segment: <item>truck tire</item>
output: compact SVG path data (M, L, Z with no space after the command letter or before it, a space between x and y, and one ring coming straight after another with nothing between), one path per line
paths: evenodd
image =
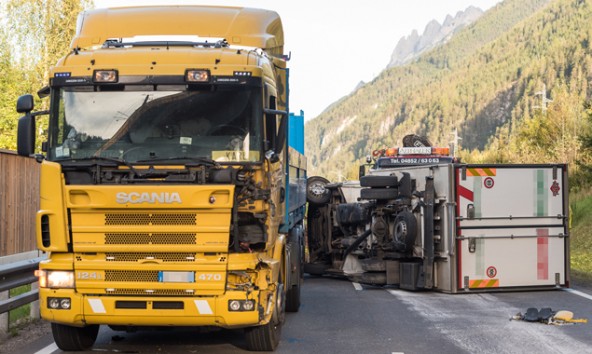
M417 222L414 216L410 211L404 210L397 215L394 222L394 233L393 237L394 245L396 250L402 253L407 253L412 251L414 245L417 232Z
M276 305L270 321L267 324L260 326L245 328L245 337L248 351L274 351L280 343L281 331L285 316L285 293L283 288L283 284L279 283L278 290L276 296Z
M57 346L64 351L81 351L90 348L95 343L100 325L92 325L84 327L76 327L55 323L51 323L51 327L54 340Z
M431 147L432 145L430 141L425 136L421 136L413 134L408 135L404 136L403 141L403 146L406 147Z
M365 188L360 190L360 198L369 200L373 199L378 200L388 200L395 199L398 194L398 190L395 188Z
M326 179L322 177L318 176L314 176L307 179L307 187L306 189L307 201L313 204L324 204L329 202L331 195L331 191L325 187L331 183Z
M397 176L378 176L368 175L360 178L360 185L363 187L396 187L398 184L398 180Z

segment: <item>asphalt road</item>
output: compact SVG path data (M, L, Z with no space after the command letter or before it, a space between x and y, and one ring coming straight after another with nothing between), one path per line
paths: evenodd
M577 318L592 319L592 290L576 287L570 291L560 290L549 291L453 295L429 292L416 292L361 286L344 280L311 277L305 279L300 312L288 315L282 334L282 341L276 353L384 353L440 353L592 353L592 322L559 326L508 320L518 312L524 313L528 307L550 307L554 310L571 310ZM94 347L85 353L159 353L246 353L242 331L181 329L162 331L142 331L134 333L115 332L103 326ZM40 339L23 349L22 353L64 353L55 346L50 335Z

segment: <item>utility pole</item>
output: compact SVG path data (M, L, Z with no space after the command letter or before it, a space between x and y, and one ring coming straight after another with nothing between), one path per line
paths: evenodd
M533 108L537 109L541 109L544 114L547 110L547 104L553 101L547 97L547 95L546 84L543 84L543 89L544 90L535 92L535 96L540 95L541 95L541 105L539 106L534 106Z
M453 137L452 141L450 141L451 149L452 156L457 156L456 151L460 149L459 145L459 140L463 140L462 139L458 134L458 129L455 129L454 132L450 133Z

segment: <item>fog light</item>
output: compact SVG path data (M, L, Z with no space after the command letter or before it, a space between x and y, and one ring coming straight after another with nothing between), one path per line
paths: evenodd
M255 300L230 300L228 304L229 311L234 311L232 312L241 311L252 311L255 307Z
M63 309L70 309L71 305L71 302L69 298L62 298L60 302L60 307Z
M253 310L254 306L254 301L249 300L244 302L243 307L245 311L249 311Z
M241 306L240 307L240 302L236 300L234 300L229 302L229 309L232 311L239 311Z
M52 308L53 309L57 309L59 306L60 301L56 298L49 298L48 301L48 307Z

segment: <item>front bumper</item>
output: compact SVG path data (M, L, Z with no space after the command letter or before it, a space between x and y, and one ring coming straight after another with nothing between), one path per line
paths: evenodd
M77 293L72 289L40 289L40 301L41 317L47 321L76 326L82 326L94 324L107 325L136 326L213 326L225 328L238 328L265 324L271 317L265 315L264 306L268 301L269 292L263 291L252 291L248 296L248 300L255 300L255 305L251 311L229 311L229 300L247 300L246 292L238 291L227 291L224 295L205 297L170 297L82 295ZM71 309L49 309L48 304L48 297L71 298Z

